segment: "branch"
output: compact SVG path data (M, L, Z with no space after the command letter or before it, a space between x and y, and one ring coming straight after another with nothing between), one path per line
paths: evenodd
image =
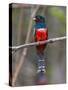
M21 54L20 61L19 59L19 64L17 65L15 69L15 73L13 75L12 81L12 85L15 86L15 83L21 68L25 59L27 53L27 49L29 48L24 48L24 49ZM29 42L30 36L32 25L33 17L34 17L36 13L39 8L39 6L38 6L34 9L32 9L30 19L29 18L30 21L29 22L27 35L26 37L25 44ZM15 51L17 50L19 49L15 49Z
M62 37L61 37L49 39L45 41L34 42L32 43L22 45L10 47L9 48L13 50L17 50L23 48L27 47L26 48L33 46L36 46L40 44L52 43L57 41L66 39L66 36Z

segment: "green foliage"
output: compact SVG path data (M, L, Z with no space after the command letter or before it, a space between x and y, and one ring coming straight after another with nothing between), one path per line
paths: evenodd
M49 9L49 13L50 15L55 17L61 21L61 22L65 22L65 13L64 12L61 8L57 7L53 7Z

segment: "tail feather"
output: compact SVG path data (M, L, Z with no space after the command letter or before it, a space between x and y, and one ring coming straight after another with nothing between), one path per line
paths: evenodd
M44 52L37 52L37 67L38 67L37 71L44 71L45 73L45 61L44 56Z

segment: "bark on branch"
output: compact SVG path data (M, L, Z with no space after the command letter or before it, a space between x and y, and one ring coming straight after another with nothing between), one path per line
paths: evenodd
M13 73L12 82L12 86L15 86L15 83L21 68L25 59L27 53L27 49L29 48L24 48L24 50L23 50L20 58L19 63L15 69L15 73ZM26 45L29 41L30 37L30 36L32 25L33 17L34 17L36 13L39 8L39 6L35 7L37 8L32 8L30 19L28 27L28 30L25 42ZM15 51L19 49L20 48L16 49L15 50ZM13 50L13 47L9 47L12 48ZM16 46L16 48L17 48L17 47Z
M10 47L9 48L13 50L17 50L23 48L27 48L32 46L36 46L40 44L52 43L57 41L66 39L66 36L62 37L61 37L49 39L45 41L34 42L32 43L22 45Z

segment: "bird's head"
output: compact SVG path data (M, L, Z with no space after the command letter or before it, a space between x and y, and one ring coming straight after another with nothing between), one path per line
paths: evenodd
M41 22L45 23L45 17L43 16L38 15L33 18L33 19L37 24L37 22Z

